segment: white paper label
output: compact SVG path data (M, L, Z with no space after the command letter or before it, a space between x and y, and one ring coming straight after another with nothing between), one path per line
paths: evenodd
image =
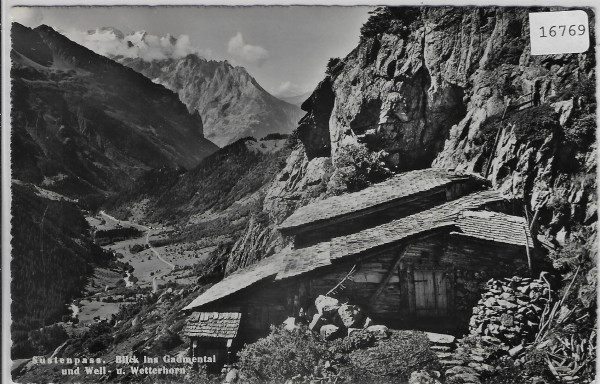
M531 50L531 55L541 55L571 53L579 53L587 51L590 45L588 16L583 10L574 10L572 11L542 12L534 13L529 13L530 30Z

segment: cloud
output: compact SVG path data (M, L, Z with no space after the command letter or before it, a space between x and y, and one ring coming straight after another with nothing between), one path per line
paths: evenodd
M146 61L161 60L172 58L177 59L184 57L190 54L197 54L206 58L212 57L212 52L208 50L201 50L193 46L188 35L182 35L175 37L169 34L162 36L151 35L143 31L134 32L130 34L126 35L117 29L110 27L102 27L94 30L86 31L74 30L62 31L67 37L99 54L109 57L114 56L122 56L128 58L140 58Z
M293 97L301 95L308 93L311 89L310 87L305 85L303 86L297 84L289 81L285 81L280 83L277 87L273 88L271 93L278 97Z
M236 58L243 62L260 66L265 62L268 57L268 52L265 48L245 43L242 35L239 31L235 36L230 39L228 43L228 52Z
M39 9L27 7L14 7L10 9L10 15L13 22L17 22L28 27L35 27L39 26L42 22L43 18L43 14Z

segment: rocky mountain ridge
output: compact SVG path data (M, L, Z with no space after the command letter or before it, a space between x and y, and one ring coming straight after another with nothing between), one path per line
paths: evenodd
M233 66L226 61L222 62L203 59L194 53L180 59L171 58L158 61L147 61L137 58L115 58L121 63L143 74L154 81L176 92L190 111L196 111L203 117L206 137L221 147L241 138L250 136L260 138L272 133L290 133L295 127L302 113L298 107L278 99L265 91L243 67Z
M190 168L218 148L203 136L203 121L197 113L190 114L174 93L159 85L155 84L136 72L80 46L47 26L30 29L14 22L12 30L12 120L13 178L39 184L74 198L101 200L106 193L114 192L148 169L163 166Z
M202 57L202 53L192 46L188 36L182 35L177 38L169 34L165 36L155 36L142 31L125 34L116 28L105 27L88 31L83 43L108 57L129 67L178 94L191 113L196 111L201 115L204 122L206 137L221 147L245 137L261 138L272 133L291 133L302 113L298 105L281 100L267 92L247 71L244 67L231 65L228 61L208 60Z

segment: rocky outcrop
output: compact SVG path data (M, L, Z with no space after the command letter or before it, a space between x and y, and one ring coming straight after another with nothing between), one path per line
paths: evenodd
M327 186L333 167L331 161L328 157L317 157L309 160L303 145L298 145L292 152L286 161L284 168L277 174L267 190L264 203L264 211L268 213L273 222L279 224L299 207L327 196Z
M255 261L273 253L274 249L279 249L283 247L281 237L273 227L259 221L255 216L251 216L248 222L246 229L242 235L233 246L230 252L226 266L225 273L228 274L236 270L247 266Z
M388 164L395 169L406 170L427 167L441 148L451 125L459 121L466 113L463 98L465 85L462 74L446 70L448 57L457 56L464 48L465 32L460 30L461 19L470 13L452 12L456 20L447 21L443 12L429 15L425 13L416 19L402 20L403 10L394 10L392 17L399 16L398 22L404 28L399 34L386 30L372 37L363 37L361 44L343 60L343 70L333 76L333 87L336 97L330 121L330 133L333 157L338 147L355 143L363 143L372 151L386 151ZM443 29L445 23L452 26Z
M298 138L302 141L308 158L311 159L315 157L330 157L331 145L329 130L329 122L333 108L335 99L335 95L333 91L331 78L328 77L320 83L312 94L302 105L302 109L308 112L299 122L297 130Z

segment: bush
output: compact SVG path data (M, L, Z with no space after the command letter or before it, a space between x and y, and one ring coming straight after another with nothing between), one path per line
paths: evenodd
M372 346L375 342L375 338L372 333L368 332L364 330L360 330L352 333L351 335L340 339L335 340L330 343L329 351L334 354L339 353L347 353L351 352L355 350L362 349Z
M494 375L483 381L484 384L525 384L531 382L524 377L524 373L522 368L515 365L514 361L507 358L504 358L497 363ZM462 381L449 381L450 384L459 383Z
M108 335L103 335L103 336L96 339L92 341L91 342L88 346L88 351L91 353L96 353L102 351L107 348L107 347L110 343L110 339L106 336Z
M371 152L363 145L357 144L343 146L338 149L335 160L335 167L337 171L332 178L332 193L337 194L346 191L352 192L363 189L370 185L384 180L392 174L383 161L384 152Z
M351 352L349 356L353 369L352 382L405 383L412 372L419 370L439 370L440 366L438 358L429 347L429 342L424 333L416 331L393 331L391 338L378 341L375 346L367 349L359 349Z
M361 28L361 38L370 37L374 37L382 33L387 33L402 36L406 36L411 28L419 28L418 24L413 22L420 16L420 9L411 7L380 7L368 13L371 15L367 21Z
M44 355L49 353L68 339L68 335L62 327L57 325L47 327L37 330L33 330L29 332L28 337L32 348L36 353L38 355Z
M564 127L564 139L566 143L572 144L578 149L586 151L591 150L591 144L595 141L596 125L596 119L594 113L587 113L578 111L573 114L571 123Z
M514 134L519 141L526 142L543 140L547 137L552 134L554 130L559 128L559 123L553 108L547 105L543 105L514 112L508 110L504 121L501 120L502 116L501 114L494 115L487 118L482 124L480 128L480 133L474 140L475 145L484 145L491 148L494 142L498 130L505 126L512 125L514 130Z
M517 38L506 41L499 49L497 49L488 62L486 68L489 70L496 68L503 64L518 65L525 46L525 40L520 38Z
M518 140L525 141L536 141L543 140L553 133L554 129L559 127L558 119L556 118L556 114L551 106L543 105L544 106L534 107L513 113L507 118L508 122L514 125L514 133Z
M260 139L260 141L279 140L288 139L288 138L290 135L289 134L279 133L270 133Z
M344 62L338 57L339 58L330 58L327 64L326 70L325 72L326 74L331 76L335 76L342 70L344 66Z
M307 331L305 327L296 332L291 333L280 327L272 326L270 335L246 346L238 353L240 368L249 378L266 382L281 383L294 376L309 376L313 374L321 359L326 355L327 351L311 332Z
M571 84L569 84L560 90L556 97L556 101L564 101L573 98L577 97L581 99L584 103L589 104L596 104L596 97L595 82L593 78L591 79L583 79L578 82Z
M129 247L130 252L133 254L140 252L146 249L146 248L145 244L134 244L134 245ZM118 255L117 256L117 258L120 258Z
M225 270L228 260L228 256L231 249L231 244L220 244L215 250L211 251L208 257L197 263L193 266L193 273L197 278L197 283L204 283L220 281L225 277Z
M167 331L162 335L157 338L154 342L154 351L158 355L165 353L182 344L183 342L179 336L179 335L173 332Z

